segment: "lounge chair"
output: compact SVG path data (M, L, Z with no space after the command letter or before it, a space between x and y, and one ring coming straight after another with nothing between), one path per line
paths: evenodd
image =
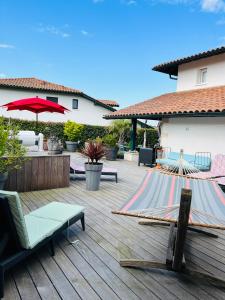
M212 161L211 170L207 172L201 172L189 175L191 176L191 177L203 179L214 179L218 184L225 185L225 155L221 154L217 154L213 160Z
M170 230L168 240L168 244L166 257L166 261L164 262L132 259L121 260L119 264L123 267L146 268L167 270L186 274L191 276L192 278L197 279L206 280L220 286L225 287L225 281L221 278L215 277L206 273L188 269L186 267L186 263L184 254L185 244L189 220L191 216L190 213L192 192L188 189L182 189L179 208L179 213L178 218L176 223L170 223Z
M12 192L0 191L0 298L2 298L4 294L4 272L9 269L45 245L49 244L52 257L54 254L54 239L65 229L79 220L81 220L82 228L85 231L84 212L84 207L77 205L73 205L65 203L53 202L33 211L27 215L23 215L22 207L19 196L17 192Z
M70 162L70 173L73 174L85 174L85 169L83 165L78 165L72 162ZM110 176L114 176L115 178L116 184L118 181L118 176L117 169L113 168L103 167L102 172L101 174L103 175Z

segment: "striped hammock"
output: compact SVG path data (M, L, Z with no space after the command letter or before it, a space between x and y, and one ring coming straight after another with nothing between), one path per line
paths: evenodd
M162 173L156 170L150 170L147 173L142 183L134 194L118 211L113 211L113 213L144 218L170 222L176 222L178 217L181 192L182 188L192 189L192 199L190 216L189 221L189 225L198 226L221 229L225 229L225 196L218 184L214 181L210 180L194 179L183 176L179 176Z

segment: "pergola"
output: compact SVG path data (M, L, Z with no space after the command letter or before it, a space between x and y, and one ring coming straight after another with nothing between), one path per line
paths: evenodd
M165 118L190 117L210 117L225 116L225 86L218 86L220 87L215 87L199 89L165 94L136 104L114 112L103 117L106 119L131 119L132 123L131 146L131 150L135 150L137 133L137 119L156 120L160 121Z

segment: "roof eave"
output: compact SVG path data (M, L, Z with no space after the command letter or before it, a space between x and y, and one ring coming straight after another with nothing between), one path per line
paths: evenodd
M190 113L192 112L182 113L160 114L133 114L125 115L127 114L121 115L107 115L102 118L108 119L143 119L156 120L160 120L163 118L168 118L187 117L214 117L225 116L225 111L221 111L223 112L201 112L195 113L197 112Z

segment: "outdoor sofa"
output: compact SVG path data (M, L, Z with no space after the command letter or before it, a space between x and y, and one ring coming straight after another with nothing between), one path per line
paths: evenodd
M40 208L33 211L27 215L23 215L22 207L19 196L17 192L12 192L0 191L0 298L4 297L4 275L5 271L11 268L33 253L39 250L44 245L49 244L52 256L54 256L54 239L65 229L79 220L81 220L82 228L85 231L84 212L84 207L77 205L73 205L65 203L56 202L52 202Z
M210 170L211 164L211 157L210 153L206 152L199 152L194 155L188 154L183 154L183 159L201 171L206 171ZM165 158L157 159L156 158L156 163L160 164L161 165L168 165L166 166L174 165L174 161L175 161L179 160L180 156L180 153L178 152L168 152Z

